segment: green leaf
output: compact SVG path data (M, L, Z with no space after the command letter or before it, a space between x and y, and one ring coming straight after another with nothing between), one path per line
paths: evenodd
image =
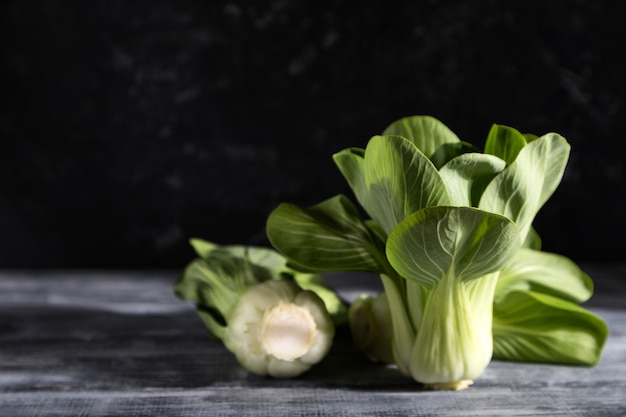
M494 345L494 358L516 361L586 365L597 364L608 335L608 327L604 321L592 313L570 302L549 295L526 291L512 291L494 305L493 329Z
M205 307L201 303L196 306L196 311L198 315L208 329L210 334L223 341L227 327L221 316L214 310L209 309Z
M192 238L188 240L190 244L193 248L198 256L204 259L208 259L214 251L219 250L220 246L212 242L207 241L199 238Z
M540 137L536 135L531 133L523 133L523 135L527 143L529 143L539 138Z
M460 155L473 152L478 152L478 149L474 146L466 142L453 142L449 143L446 143L440 146L437 149L430 158L435 167L439 169L452 159Z
M347 148L333 155L333 160L353 191L358 201L362 204L360 199L366 199L367 193L368 192L365 178L364 167L364 162L365 150L360 148Z
M542 247L542 240L535 228L531 226L525 239L522 246L526 248L535 250L539 251Z
M406 139L398 136L375 136L370 140L362 157L352 150L335 155L335 161L351 186L359 202L368 214L388 233L411 213L424 207L449 204L450 199L442 179L431 161Z
M440 174L446 185L452 200L452 204L458 206L477 206L484 189L495 176L504 169L506 165L504 161L495 156L476 153L466 153L452 159L440 169Z
M505 161L507 165L512 163L516 158L521 149L525 147L527 143L526 138L516 129L507 126L494 124L490 130L486 141L484 153L494 155Z
M244 269L249 267L253 268L252 273L263 275L263 279L255 280L259 282L269 279L280 279L284 273L290 272L285 258L275 251L269 248L255 246L237 245L227 245L223 246L198 238L191 238L190 243L200 258L204 259L210 264L215 264L232 271L231 274L236 274L232 269ZM233 265L229 269L228 265Z
M273 246L293 263L297 265L313 271L331 271L362 270L380 272L385 269L380 262L385 262L383 245L376 236L362 221L354 205L345 196L338 195L306 210L291 204L281 204L271 213L267 221L267 235Z
M383 131L382 135L394 135L401 136L408 139L425 155L430 158L440 146L450 143L460 142L459 138L444 124L435 118L430 116L419 116L411 116L400 119L392 123Z
M235 281L227 279L213 268L204 260L198 258L189 263L175 284L174 291L177 297L183 300L196 302L196 309L199 315L212 334L222 340L225 327L225 321L238 301L240 294L240 289Z
M367 227L377 238L379 242L386 242L387 238L387 234L378 223L370 219L364 222Z
M478 207L484 210L504 215L514 221L520 229L521 240L524 241L534 219L539 210L556 189L562 178L568 159L570 147L566 140L558 134L550 133L529 143L519 152L515 161L494 178L486 188L480 200Z
M502 268L496 288L496 299L503 298L509 291L520 290L538 292L554 296L577 303L585 302L590 298L593 292L593 284L591 279L572 261L566 257L561 255L524 248L520 248L509 262Z
M226 273L221 265L212 264L203 259L195 259L188 264L175 284L174 289L176 295L181 299L187 301L195 301L203 304L209 307L224 311L229 310L237 299L243 289L238 281L232 278L231 272ZM231 265L227 265L227 269L231 268ZM231 269L236 271L236 266Z
M432 288L447 274L452 274L460 281L468 281L499 270L510 258L520 246L519 236L516 226L508 219L502 216L467 207L430 207L419 211L410 216L395 229L389 236L387 244L387 255L390 263L402 277L416 281L428 288Z

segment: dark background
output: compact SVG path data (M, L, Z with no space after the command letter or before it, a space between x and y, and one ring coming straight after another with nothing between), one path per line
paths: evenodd
M84 268L181 267L194 256L186 241L194 235L220 243L265 244L264 225L267 214L283 200L305 206L342 192L351 196L330 155L348 146L365 146L367 140L395 119L412 114L428 114L439 118L464 140L481 146L492 123L500 123L538 134L555 131L569 139L573 149L566 175L558 191L539 214L535 225L544 238L544 249L562 253L581 262L622 261L626 226L623 203L624 179L626 2L578 1L325 1L111 1L11 0L0 5L1 57L0 262L1 267L79 267Z

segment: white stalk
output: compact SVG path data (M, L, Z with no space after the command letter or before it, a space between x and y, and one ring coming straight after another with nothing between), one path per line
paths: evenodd
M484 370L491 360L493 347L492 340L492 310L493 296L498 273L493 273L467 283L461 282L449 272L433 289L426 303L420 327L412 349L410 370L413 378L430 388L441 389L462 389L470 385Z

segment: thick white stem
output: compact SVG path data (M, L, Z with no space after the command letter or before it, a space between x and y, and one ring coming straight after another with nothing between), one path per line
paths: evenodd
M458 389L467 385L481 374L490 361L492 354L492 336L491 332L492 318L491 307L493 300L493 293L497 276L486 276L468 284L461 282L450 272L433 288L426 303L421 323L411 355L410 371L414 379L432 387Z
M411 324L405 304L405 301L393 280L389 277L383 274L381 278L389 304L392 328L392 348L394 359L399 370L406 375L410 375L411 350L415 337L415 331Z

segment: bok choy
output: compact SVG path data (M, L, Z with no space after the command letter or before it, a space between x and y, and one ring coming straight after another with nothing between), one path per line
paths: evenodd
M298 272L288 267L284 258L273 250L259 247L231 246L221 246L199 239L192 239L191 243L198 255L186 268L176 284L175 291L179 298L195 302L198 314L211 333L223 342L243 367L258 375L267 375L278 378L289 378L299 375L324 358L331 346L335 330L335 323L343 323L347 318L347 307L324 283L318 275Z
M591 295L591 281L575 264L566 258L540 251L540 238L532 226L536 214L554 192L562 178L570 151L568 142L555 132L538 137L501 125L494 125L488 135L483 153L460 139L440 121L428 116L414 116L395 121L379 136L372 137L365 148L348 148L334 155L334 160L369 219L362 219L358 210L346 196L338 195L309 208L283 203L272 212L267 221L267 235L273 246L295 266L318 272L356 270L373 272L381 277L392 331L390 349L371 344L371 334L359 334L359 329L370 331L372 327L356 320L384 321L385 309L362 304L351 311L352 328L361 345L372 348L369 353L391 351L394 362L402 372L431 388L463 389L481 374L492 358L563 363L594 364L599 358L608 330L603 321L578 305Z

